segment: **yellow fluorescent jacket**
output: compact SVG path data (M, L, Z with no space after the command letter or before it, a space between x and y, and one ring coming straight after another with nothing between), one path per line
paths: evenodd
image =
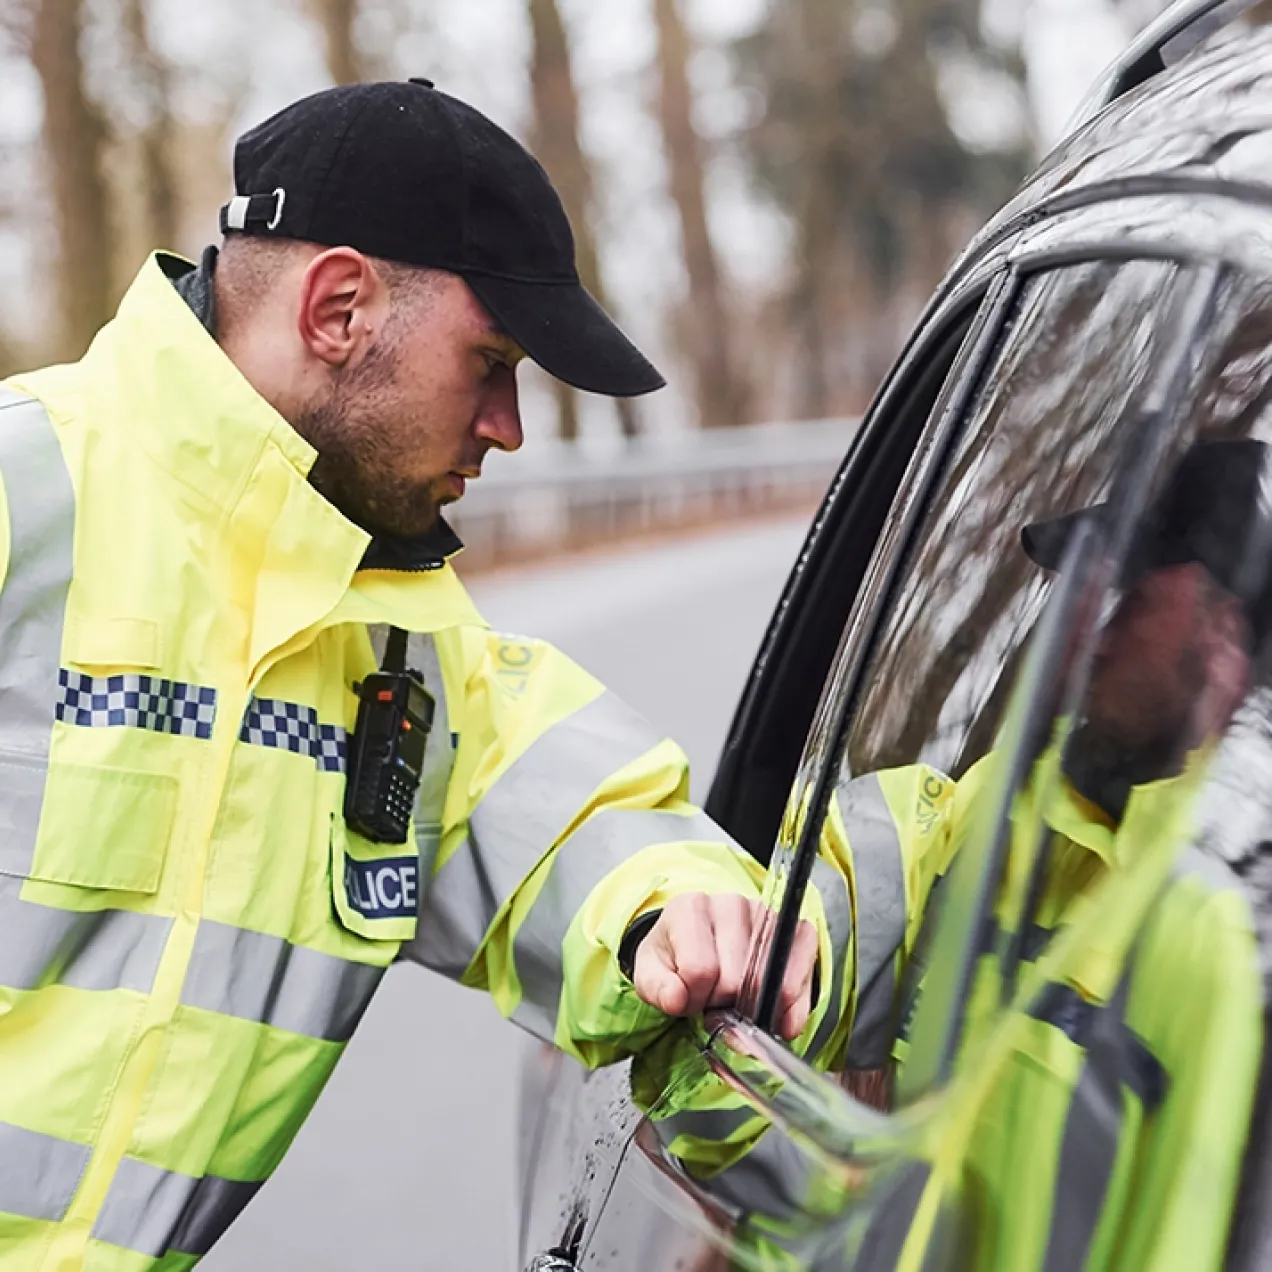
M750 1215L754 1254L738 1257L739 1267L804 1267L799 1244L823 1209L857 1205L872 1239L901 1224L889 1241L904 1272L950 1256L937 1219L947 1205L970 1225L973 1250L958 1244L973 1272L1204 1272L1221 1267L1257 1075L1262 1035L1261 980L1248 900L1228 868L1191 847L1195 775L1135 787L1120 826L1113 830L1063 784L1042 816L1035 792L1056 787L1038 773L1015 803L1009 870L973 985L959 1060L924 1161L911 1163L929 1183L913 1227L909 1207L872 1216L873 1195L818 1197L823 1173L785 1141L761 1134L765 1124L734 1094L688 1084L651 1111L664 1144L698 1173L712 1175L711 1190ZM922 764L846 779L832 801L814 871L835 949L852 951L834 966L834 1032L815 1063L870 1071L906 1055L908 1043L895 1040L898 977L912 951L934 886L975 828L996 761L991 754L957 782ZM1054 833L1053 867L1034 928L1025 934L1026 1007L1000 1011L995 953L1021 900L1039 816Z
M490 992L503 1013L591 1065L613 1061L652 1040L666 1020L636 998L614 957L631 920L684 891L757 893L763 872L687 801L686 761L678 749L550 646L486 631L449 564L413 573L359 568L369 541L306 482L314 452L239 376L152 258L83 360L0 385L0 1234L0 1268L111 1272L192 1267L274 1169L318 1095L388 965L403 956ZM352 684L377 666L370 625L400 625L437 705L410 845L375 845L348 832L341 817L346 739L357 714Z
M1207 764L1201 755L1184 775L1136 786L1116 828L1054 772L1059 752L1050 750L1014 804L1008 870L974 980L956 1073L933 1153L933 1181L901 1268L922 1267L924 1232L943 1194L973 1219L976 1272L1133 1270L1137 1272L1203 1272L1221 1267L1257 1076L1262 1036L1261 980L1249 901L1229 868L1193 846L1195 798ZM998 764L991 753L955 784L946 782L941 815L912 865L912 902L920 914L932 884L979 825L978 811ZM1034 926L1023 934L1022 988L1012 1011L999 1010L998 951L1023 910L1029 858L1040 824L1052 833L1052 865Z

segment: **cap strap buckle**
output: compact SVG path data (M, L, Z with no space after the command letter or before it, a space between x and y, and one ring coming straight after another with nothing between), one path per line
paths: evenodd
M281 222L286 199L285 188L279 187L269 194L247 195L237 195L220 209L220 226L222 233L234 231L244 232L261 227L268 231L276 230Z

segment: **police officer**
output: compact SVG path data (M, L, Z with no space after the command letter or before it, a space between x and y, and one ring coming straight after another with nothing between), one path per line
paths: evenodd
M656 390L663 380L578 283L569 226L547 177L526 151L478 112L422 81L337 88L297 102L244 136L235 150L236 195L221 212L225 242L196 268L168 255L152 256L82 361L21 376L0 387L0 825L0 1247L26 1269L192 1267L269 1176L308 1113L390 962L406 957L490 993L505 1015L590 1065L640 1050L676 1017L733 1001L743 975L762 871L689 801L682 751L550 646L486 629L450 565L460 544L439 513L479 476L487 452L521 445L515 369L524 356L578 388L622 397ZM784 989L782 1027L803 1046L827 1014L827 990L810 1002L815 963L831 958L819 901L812 897Z

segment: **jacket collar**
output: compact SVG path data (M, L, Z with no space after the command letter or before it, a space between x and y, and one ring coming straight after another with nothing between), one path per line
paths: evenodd
M359 568L412 572L437 569L464 548L462 541L445 520L439 517L436 528L427 534L411 537L376 536L371 538ZM204 249L197 266L174 254L156 253L156 263L208 334L216 338L215 276L218 254L217 247L209 246Z
M348 621L387 622L416 632L481 622L462 584L444 559L421 566L418 547L381 546L326 501L306 479L317 452L248 384L169 281L168 259L150 258L126 294L115 319L100 332L81 364L91 383L112 385L131 440L174 481L187 517L208 525L238 602L251 617L250 665L257 673L286 650L308 641L319 628Z
M1046 798L1044 821L1052 829L1099 857L1109 867L1124 866L1136 856L1150 827L1158 827L1165 816L1176 826L1183 825L1190 813L1214 747L1201 747L1188 756L1181 773L1128 785L1127 796L1116 820L1080 792L1061 766L1061 745L1054 740L1037 762L1023 798L1013 811L1013 820L1019 827L1035 824L1037 801ZM1059 722L1058 733L1066 722Z

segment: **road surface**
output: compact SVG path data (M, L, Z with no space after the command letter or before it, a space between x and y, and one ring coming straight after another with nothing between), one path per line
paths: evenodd
M513 1272L514 1174L517 1068L523 1040L485 997L412 966L392 969L313 1114L280 1169L202 1266L213 1272L399 1270ZM694 768L694 798L704 796L736 699L809 518L801 515L474 580L472 594L492 627L551 639L686 748Z

